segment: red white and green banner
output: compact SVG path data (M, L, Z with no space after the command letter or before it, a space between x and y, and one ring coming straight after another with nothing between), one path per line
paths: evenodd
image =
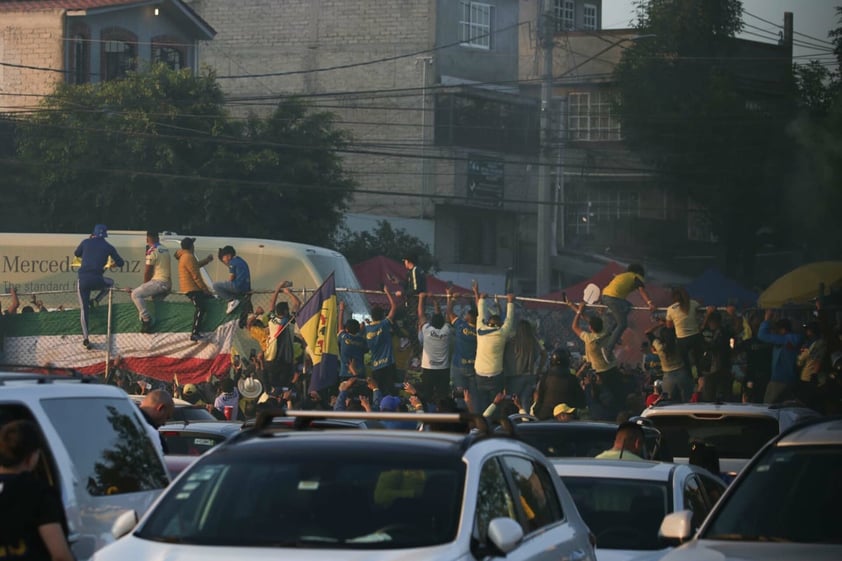
M196 383L229 371L232 349L247 349L256 345L245 330L238 327L236 313L225 316L225 303L210 300L202 328L205 339L198 342L190 341L193 307L189 302L165 302L150 304L155 322L152 333L141 333L137 309L130 303L113 304L110 323L107 304L93 308L89 316L89 339L93 347L87 350L82 344L79 309L2 316L2 363L37 368L70 368L84 374L95 375L105 373L106 358L121 357L120 367L142 375L169 382L177 375L180 383Z

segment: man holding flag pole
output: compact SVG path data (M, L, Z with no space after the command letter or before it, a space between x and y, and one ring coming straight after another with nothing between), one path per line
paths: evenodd
M337 301L334 276L332 272L331 274L307 302L298 310L297 321L300 335L306 344L306 349L312 363L312 373L308 392L319 391L338 385L339 362L338 323Z

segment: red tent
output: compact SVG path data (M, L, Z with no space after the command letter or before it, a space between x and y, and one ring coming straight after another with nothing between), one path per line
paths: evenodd
M384 256L377 256L352 266L353 270L363 289L381 291L384 284L393 292L403 289L403 282L407 275L407 271L403 264ZM445 294L447 282L428 274L426 278L427 282L427 292L434 294ZM366 297L371 305L387 305L388 301L384 295L366 294ZM463 293L470 294L470 289L454 286L455 294ZM397 283L392 281L397 279Z

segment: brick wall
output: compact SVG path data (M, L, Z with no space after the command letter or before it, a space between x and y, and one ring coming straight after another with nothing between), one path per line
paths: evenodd
M0 19L0 58L3 62L42 68L64 69L63 54L63 46L62 15L59 11L20 14L4 13ZM4 66L0 68L0 94L15 94L2 96L2 112L14 112L34 108L40 100L40 96L50 93L62 77L61 73L48 71Z
M213 41L203 44L200 50L200 64L215 68L234 112L268 112L273 108L279 95L294 94L308 96L315 106L335 113L341 125L353 134L352 151L374 152L346 154L346 166L354 175L362 191L421 193L421 163L418 159L387 156L386 152L417 154L422 151L422 64L413 56L362 66L326 72L307 72L314 69L352 64L425 50L434 45L435 0L227 0L187 0L189 4L218 32ZM351 207L354 212L403 216L418 216L419 200L406 197L358 193ZM224 76L292 72L297 74L229 79ZM381 90L408 89L408 91L378 94ZM427 68L427 83L432 84L433 72ZM433 120L429 110L426 130L430 129Z

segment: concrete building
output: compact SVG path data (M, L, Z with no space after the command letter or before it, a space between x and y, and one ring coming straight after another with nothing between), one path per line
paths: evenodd
M658 176L625 146L621 125L613 107L616 94L613 72L625 49L634 42L648 40L634 29L601 29L601 3L578 0L545 0L553 3L552 97L549 102L552 132L549 138L553 151L552 200L559 203L552 217L553 232L550 283L557 286L594 273L599 264L592 261L593 256L629 261L659 260L686 253L688 249L709 251L715 240L704 209L695 204L677 181ZM790 17L786 24L789 31L780 45L737 39L729 40L730 60L721 62L740 79L740 86L755 95L760 106L779 94L790 79L792 48L792 22ZM528 26L522 25L520 35L519 77L522 94L541 99L540 83L544 78L542 46ZM523 24L539 21L544 0L520 0L520 19Z
M213 39L214 30L181 0L161 0L154 2L139 0L56 0L22 1L0 0L0 93L4 95L0 112L9 113L34 109L41 97L53 91L56 83L63 80L70 83L95 83L121 77L127 72L153 62L163 62L174 68L198 68L198 42Z
M339 125L351 132L353 141L344 163L359 185L347 223L352 229L386 218L397 227L429 234L426 238L443 270L474 278L483 274L500 274L510 266L534 267L534 233L528 213L534 213L534 171L529 165L537 146L537 102L521 97L518 87L519 0L415 0L286 0L282 2L210 0L188 0L191 7L217 29L218 35L203 49L201 62L215 69L234 111L271 111L280 96L295 94L309 100L316 108L335 112Z

